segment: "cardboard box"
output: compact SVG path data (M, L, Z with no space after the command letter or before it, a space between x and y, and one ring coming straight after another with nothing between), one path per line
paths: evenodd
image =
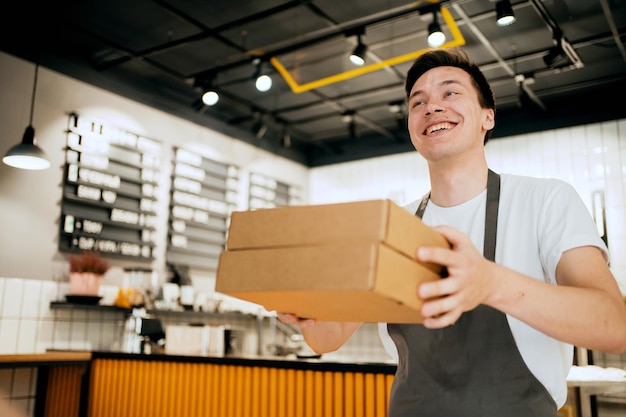
M423 264L416 261L415 252L419 246L450 246L442 236L415 216L389 200L371 200L359 202L285 207L232 213L226 250L221 253L216 278L216 291L264 306L269 311L291 312L299 316L328 321L419 323L423 320L419 311L422 303L415 292L420 282L439 279L442 267L432 264Z

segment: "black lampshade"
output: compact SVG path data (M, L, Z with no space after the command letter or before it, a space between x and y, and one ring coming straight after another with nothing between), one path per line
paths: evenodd
M22 142L10 148L3 158L3 162L8 165L13 167L30 170L41 170L46 169L51 165L44 151L36 145L34 128L30 124L26 129L22 138Z
M359 40L357 45L354 50L350 56L350 61L354 64L360 66L362 66L365 62L365 55L367 51L367 47L361 40L359 36Z
M509 0L501 0L496 3L496 7L497 23L500 26L506 26L511 24L515 22L516 18Z
M434 47L438 47L444 44L446 40L446 36L442 31L440 26L436 19L436 15L435 14L433 22L429 24L428 29L429 33L428 38L428 42L429 46Z
M42 149L37 146L35 138L35 131L32 125L38 72L38 62L35 66L34 82L31 100L30 120L29 124L25 130L21 143L14 146L9 149L3 158L3 162L7 165L21 169L34 170L41 170L46 169L50 166L50 162Z

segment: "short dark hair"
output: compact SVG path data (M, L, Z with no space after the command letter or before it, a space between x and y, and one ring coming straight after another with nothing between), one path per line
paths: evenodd
M478 66L471 60L465 51L459 48L451 48L449 49L437 49L429 51L419 56L414 62L407 74L405 86L406 96L408 98L415 82L427 71L434 68L444 66L448 66L460 68L469 74L478 96L479 102L482 108L493 109L495 114L495 99L490 85ZM493 128L485 133L484 143L487 143L491 135Z

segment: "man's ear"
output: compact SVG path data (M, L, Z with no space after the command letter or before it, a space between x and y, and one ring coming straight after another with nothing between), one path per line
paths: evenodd
M483 121L483 128L487 131L493 129L495 126L495 113L493 109L485 109L485 117Z

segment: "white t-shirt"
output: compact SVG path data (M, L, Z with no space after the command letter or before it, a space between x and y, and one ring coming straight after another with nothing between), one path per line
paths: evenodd
M495 259L497 263L544 282L556 285L556 268L562 254L566 250L582 246L595 246L601 248L608 260L608 250L599 235L589 211L573 187L564 181L553 179L544 179L506 174L501 174L501 186ZM573 347L549 337L507 314L508 321L521 354L527 366L551 394L559 408L565 403L567 395L566 379L573 360ZM430 226L448 225L467 234L480 252L483 248L486 196L486 190L473 199L454 207L439 207L429 201L422 220ZM380 323L379 330L383 344L392 357L397 358L397 351L387 332L385 323ZM411 213L415 213L421 199L404 207Z

